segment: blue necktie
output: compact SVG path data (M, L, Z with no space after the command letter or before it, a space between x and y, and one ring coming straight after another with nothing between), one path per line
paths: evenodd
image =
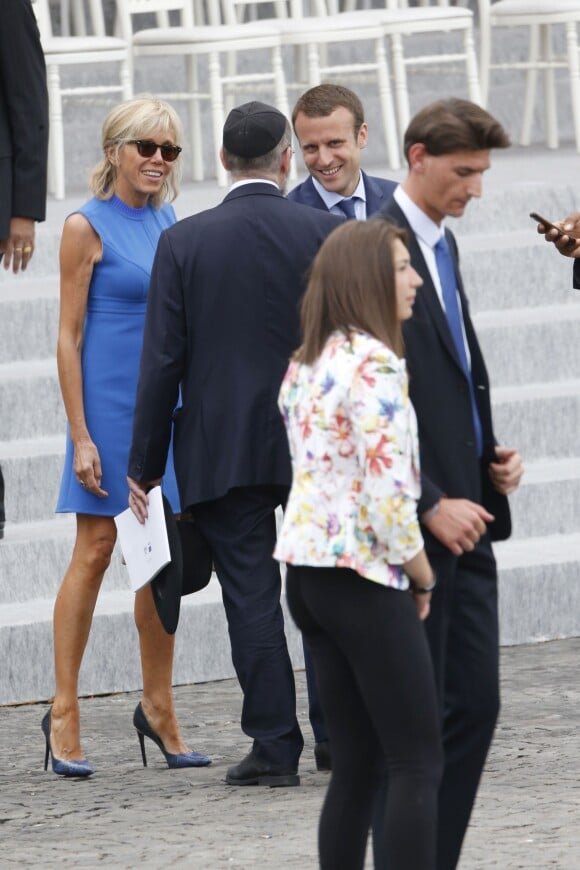
M359 199L359 197L352 197L348 198L344 198L336 204L339 209L344 213L347 220L356 219L355 205L355 201Z
M461 365L467 377L469 386L476 443L478 455L481 456L483 443L481 423L476 403L473 383L467 357L463 334L461 313L457 295L457 282L454 266L444 234L434 247L436 262L440 280L446 317Z

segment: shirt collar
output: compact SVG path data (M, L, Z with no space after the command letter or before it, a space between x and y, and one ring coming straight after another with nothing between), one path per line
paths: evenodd
M437 243L444 235L444 224L438 225L418 206L414 202L400 185L396 189L393 195L395 200L403 212L416 236L427 245L433 249Z
M276 183L270 179L254 178L249 178L247 179L242 179L235 182L230 186L229 192L230 192L242 186L255 183L269 184L273 186L278 190L281 190Z
M330 210L345 198L344 196L335 192L327 191L323 186L316 178L312 177L313 184L316 190L322 199L328 210ZM357 197L366 203L366 192L362 172L360 172L358 185L353 192L352 197Z

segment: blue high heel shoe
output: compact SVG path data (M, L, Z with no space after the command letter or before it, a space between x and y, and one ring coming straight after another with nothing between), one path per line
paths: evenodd
M44 770L47 771L49 756L51 757L52 769L55 774L67 777L88 777L94 773L94 769L86 759L78 760L64 760L56 758L53 753L50 740L51 722L51 714L52 708L50 708L42 719L41 727L45 736L46 744L44 766Z
M133 718L133 724L137 731L142 755L143 766L147 767L144 736L147 736L158 746L165 758L169 768L202 767L211 764L211 759L204 755L193 751L186 753L174 754L167 752L161 739L158 735L151 727L144 714L141 703L139 703L135 710Z

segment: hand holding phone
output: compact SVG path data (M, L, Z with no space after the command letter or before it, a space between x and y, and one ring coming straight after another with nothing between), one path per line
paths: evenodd
M565 234L561 229L550 221L546 219L537 213L535 212L530 213L530 217L539 224L543 225L546 231L551 230L555 230L558 234L558 239Z

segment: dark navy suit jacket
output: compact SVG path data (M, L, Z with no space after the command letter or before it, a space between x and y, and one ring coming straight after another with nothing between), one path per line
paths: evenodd
M365 188L367 218L379 211L389 200L399 182L369 176L361 170ZM300 184L289 193L287 199L321 210L327 211L327 207L317 191L310 176L307 180Z
M580 289L580 259L575 259L573 269L573 287L576 289Z
M397 202L392 198L378 216L396 223L407 231L412 264L423 280L423 285L418 289L413 315L404 325L405 354L409 371L411 399L417 413L422 474L422 493L418 508L419 515L433 505L443 494L453 498L466 498L483 505L497 518L490 526L491 537L496 540L508 537L511 531L508 500L492 488L487 471L489 462L495 460L494 449L496 443L493 432L488 373L471 319L459 268L457 243L451 231L446 230L446 236L455 265L467 341L471 358L471 370L484 441L481 460L477 455L468 382L459 360L446 318L417 239ZM439 549L443 546L424 530L427 549Z
M0 239L8 239L11 217L21 217L41 221L45 220L47 176L48 122L48 100L45 64L38 28L30 0L2 0L2 21L0 25Z
M170 438L173 413L181 384L182 406L175 414L174 459L182 507L219 498L234 487L260 485L291 485L291 470L287 438L276 398L291 355L300 342L298 303L305 286L306 273L322 241L343 220L288 201L274 185L256 182L236 188L216 207L180 221L161 235L151 276L128 474L137 480L148 481L163 475Z

